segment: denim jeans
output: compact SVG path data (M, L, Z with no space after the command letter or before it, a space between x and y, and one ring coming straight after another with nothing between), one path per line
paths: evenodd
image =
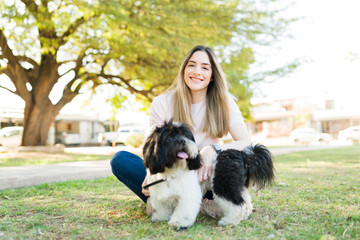
M143 164L143 160L138 156L132 153L125 151L120 151L115 154L110 162L113 174L132 191L138 196L140 197L140 199L146 203L148 197L143 194L141 185L145 178L146 174L146 170Z

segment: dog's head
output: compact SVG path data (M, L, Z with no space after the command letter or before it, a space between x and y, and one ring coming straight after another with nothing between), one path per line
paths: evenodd
M165 122L162 126L156 128L147 139L144 146L143 151L144 163L145 167L149 169L151 174L154 174L164 172L166 168L172 168L174 164L180 161L186 161L186 164L189 170L194 170L201 167L201 163L194 137L191 131L187 125L183 123L173 123L171 119L169 122Z

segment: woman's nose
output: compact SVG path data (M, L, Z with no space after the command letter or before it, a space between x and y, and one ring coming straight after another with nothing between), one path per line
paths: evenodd
M200 75L200 71L201 72L199 67L196 67L194 70L194 74Z

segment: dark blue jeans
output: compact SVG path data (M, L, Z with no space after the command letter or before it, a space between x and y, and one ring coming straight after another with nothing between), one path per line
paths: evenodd
M145 178L146 174L146 170L143 164L143 160L138 156L132 153L125 151L120 151L115 154L110 162L113 174L132 191L138 196L146 203L148 197L143 194L141 185Z

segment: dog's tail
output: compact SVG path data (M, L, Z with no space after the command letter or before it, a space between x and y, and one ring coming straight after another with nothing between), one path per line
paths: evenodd
M245 185L247 188L250 184L254 184L260 189L266 185L270 185L273 182L275 177L274 172L274 168L271 151L263 145L259 144L255 144L257 145L252 145L247 147L243 150L246 154L248 156L244 158L245 169L247 170L247 174Z

